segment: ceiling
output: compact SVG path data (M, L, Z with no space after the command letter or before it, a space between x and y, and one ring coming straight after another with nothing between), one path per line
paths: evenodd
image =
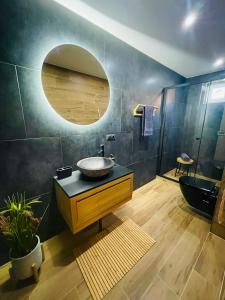
M225 0L126 0L115 0L111 1L99 0L53 0L70 9L139 50L154 59L182 75L188 77L205 74L217 71L225 68L225 62L219 66L215 67L214 62L219 58L225 58ZM185 29L181 26L184 20L192 12L197 13L196 22L190 27Z
M71 70L86 74L100 78L107 79L106 75L101 65L94 56L84 49L78 46L67 44L61 45L53 49L49 53L45 59L45 63L57 66L62 68Z

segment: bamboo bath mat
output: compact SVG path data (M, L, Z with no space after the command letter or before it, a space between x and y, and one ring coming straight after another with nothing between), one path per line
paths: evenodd
M90 241L85 246L77 248L74 250L77 262L80 268L91 294L94 300L99 300L103 298L118 282L148 251L153 245L156 242L128 217L120 220L106 229L99 233Z

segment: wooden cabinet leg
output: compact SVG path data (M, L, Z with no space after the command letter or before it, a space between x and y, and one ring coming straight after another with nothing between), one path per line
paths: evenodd
M39 280L39 275L38 270L35 264L33 264L32 267L33 274L36 284Z
M102 219L99 219L98 223L99 221L99 232L102 232L103 228L102 223Z

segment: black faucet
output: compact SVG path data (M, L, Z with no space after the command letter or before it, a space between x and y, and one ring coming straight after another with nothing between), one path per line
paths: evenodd
M103 157L105 156L105 153L104 144L101 144L100 147L100 152L99 150L98 154Z

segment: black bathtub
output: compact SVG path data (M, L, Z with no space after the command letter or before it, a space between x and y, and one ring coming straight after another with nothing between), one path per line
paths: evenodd
M179 179L180 187L183 194L186 200L189 204L192 207L211 218L212 218L217 198L218 193L218 189L213 182L206 180L197 178L190 176L181 176Z

